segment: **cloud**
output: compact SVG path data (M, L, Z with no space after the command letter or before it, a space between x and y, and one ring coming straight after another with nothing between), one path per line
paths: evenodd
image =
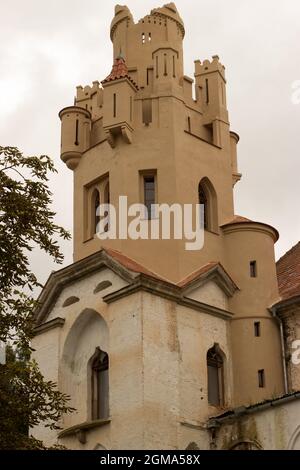
M292 83L300 79L299 39L300 35L300 5L298 0L279 3L272 0L245 2L235 0L202 2L198 0L177 0L176 5L185 23L186 37L184 42L186 75L193 76L193 60L209 58L217 52L226 67L228 104L232 129L242 136L238 149L239 167L244 176L235 191L236 212L254 219L265 221L277 227L282 235L276 249L277 257L300 239L300 227L298 203L300 195L299 175L300 171L299 145L300 106L292 103ZM50 2L10 0L1 4L2 20L0 34L0 122L1 144L17 145L27 154L47 153L53 156L60 173L50 181L54 197L54 206L59 222L72 227L72 174L59 160L60 124L57 114L60 109L73 103L76 85L85 85L105 77L111 69L112 47L109 36L109 28L116 1L91 0L87 3L77 0L54 0ZM164 3L153 0L129 0L128 4L136 21L152 9ZM42 262L35 256L34 264L42 278L46 278L52 265ZM72 259L72 245L64 244L67 263Z

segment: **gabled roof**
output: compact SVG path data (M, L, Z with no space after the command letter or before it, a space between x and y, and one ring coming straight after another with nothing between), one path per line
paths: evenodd
M210 262L208 263L192 273L177 284L179 286L186 290L197 287L205 282L210 281L216 282L219 286L228 296L232 296L237 289L238 291L238 287L231 277L224 268L221 263L215 262Z
M203 303L199 301L188 298L187 293L190 288L193 289L211 280L215 281L219 286L228 296L232 296L238 288L234 282L219 263L209 263L193 273L189 276L177 284L163 278L143 266L131 258L128 257L116 250L106 248L99 251L58 271L52 273L49 278L38 299L39 305L36 311L35 317L37 326L45 322L52 308L63 289L68 285L100 270L104 268L110 269L127 282L126 286L103 297L103 302L110 303L127 296L139 290L142 290L174 301L181 305L208 313L226 319L231 318L231 313L217 307Z
M276 265L279 290L282 300L286 300L300 295L300 242L299 242L294 246L284 255L277 261Z

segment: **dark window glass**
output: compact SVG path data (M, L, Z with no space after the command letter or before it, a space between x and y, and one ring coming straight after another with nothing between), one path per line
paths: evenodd
M261 335L261 327L260 322L254 322L254 333L256 337L260 337Z
M108 376L109 362L107 353L103 352L98 348L94 358L92 362L91 369L91 389L92 419L94 420L107 418L109 413L108 404Z
M153 176L145 176L144 179L144 205L146 206L147 210L148 219L154 218L153 217L153 209L152 205L156 204L155 203L155 177Z
M208 227L208 202L206 194L204 189L200 183L199 188L199 194L200 214L200 220L204 227L204 229L207 229Z
M208 386L208 400L209 404L216 406L222 406L224 401L223 384L223 360L220 354L217 352L215 346L208 351L207 356L207 364Z
M254 278L257 277L257 262L255 261L251 261L250 264L250 277Z
M265 386L265 372L263 369L258 371L258 383L260 388L264 388Z

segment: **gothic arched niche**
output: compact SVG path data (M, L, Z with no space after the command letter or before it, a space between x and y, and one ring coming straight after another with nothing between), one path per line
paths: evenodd
M201 218L204 225L204 229L209 231L218 232L219 228L218 223L218 212L217 195L215 190L210 180L206 177L203 177L199 183L198 188L198 203L200 204Z
M102 316L96 311L92 309L85 309L80 314L71 327L64 344L63 348L62 359L60 363L59 378L59 382L60 390L71 397L71 406L75 407L77 411L64 417L64 426L67 427L90 419L89 393L88 386L88 366L91 358L95 352L96 348L100 348L108 353L109 349L108 338L108 328L106 323Z

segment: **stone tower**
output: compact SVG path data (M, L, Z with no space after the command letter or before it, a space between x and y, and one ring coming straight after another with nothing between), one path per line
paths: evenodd
M66 419L61 439L75 449L77 445L74 435L79 436L79 448L89 448L100 440L108 448L141 447L183 448L192 440L208 447L204 421L218 409L246 404L284 393L284 376L279 325L269 309L279 298L274 253L278 232L268 225L234 215L233 188L241 178L237 166L238 135L230 129L227 107L225 69L216 55L210 60L196 60L194 79L184 75L183 58L184 25L174 3L153 10L136 24L127 6L116 6L110 32L114 54L112 71L101 83L94 81L92 86L78 87L74 105L63 109L59 115L62 123L61 158L74 174L74 264L51 276L41 297L36 344L41 364L49 323L58 362L51 373L65 391L70 393L79 412L81 424L73 417ZM194 251L185 250L185 240L175 239L132 240L125 237L102 240L97 236L97 206L102 202L118 206L120 196L127 196L128 203L197 204L204 206L204 248ZM91 419L91 411L81 404L89 402L91 394L85 369L100 348L104 353L97 358L101 361L109 351L109 398L111 419ZM216 398L209 399L209 374L218 374L219 386ZM76 351L82 351L76 371ZM222 362L223 373L216 372ZM96 428L101 425L101 432L97 435Z

